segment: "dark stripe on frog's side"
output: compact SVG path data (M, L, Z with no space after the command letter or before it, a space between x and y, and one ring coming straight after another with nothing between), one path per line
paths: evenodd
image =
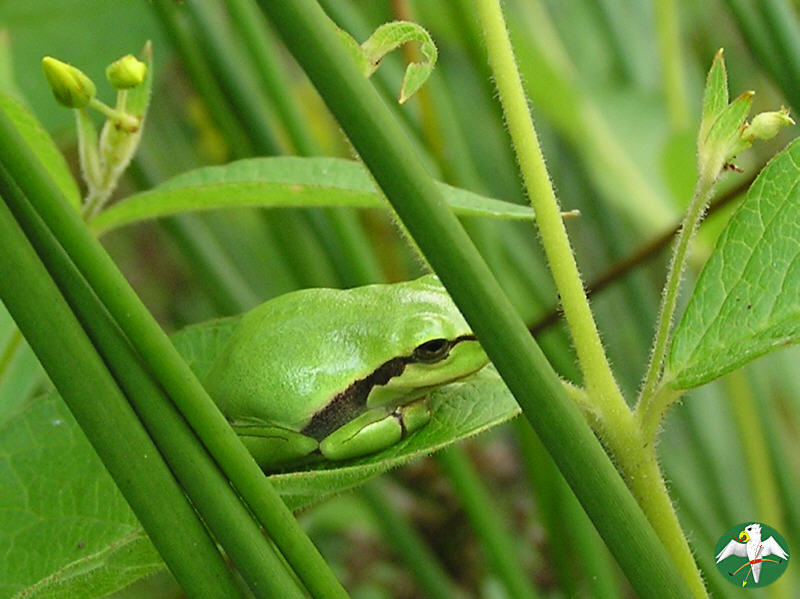
M338 394L323 408L314 414L310 422L299 432L320 441L345 424L358 416L364 411L368 397L373 387L385 385L393 378L399 376L404 372L406 365L419 362L412 356L400 356L389 360L381 365L365 378L356 380L347 388ZM458 342L475 340L474 335L465 335L455 339L451 344L450 351Z

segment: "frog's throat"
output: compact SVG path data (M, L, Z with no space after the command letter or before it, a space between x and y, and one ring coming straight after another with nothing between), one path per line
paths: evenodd
M373 387L385 385L392 379L402 374L408 364L419 362L413 355L395 357L382 364L369 375L355 381L343 391L339 393L323 408L315 413L308 424L302 429L301 433L320 441L339 428L359 415L365 410L368 397ZM450 350L457 344L463 341L475 341L475 335L463 335L455 339L451 344Z

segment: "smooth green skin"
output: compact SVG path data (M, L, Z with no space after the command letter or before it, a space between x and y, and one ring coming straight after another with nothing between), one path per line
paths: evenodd
M297 462L318 453L329 460L340 460L369 454L390 446L429 421L428 391L469 375L489 361L456 307L436 277L429 275L413 281L384 285L371 285L348 290L306 289L279 296L244 314L206 377L205 385L259 464L266 468ZM443 355L427 353L428 363L419 361L415 349L428 342L446 340L449 344L464 336ZM369 383L386 371L388 362L405 364L377 384ZM338 395L350 387L349 402ZM362 393L353 393L353 384Z

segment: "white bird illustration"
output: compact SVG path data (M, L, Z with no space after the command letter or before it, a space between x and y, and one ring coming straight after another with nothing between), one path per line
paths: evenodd
M772 535L764 541L761 537L761 524L755 522L745 527L739 534L739 538L745 541L744 543L731 540L716 557L717 564L727 557L733 555L741 557L747 557L748 561L745 565L750 564L754 582L758 583L763 561L775 561L763 559L769 555L774 555L783 560L789 556ZM742 587L747 583L746 577Z

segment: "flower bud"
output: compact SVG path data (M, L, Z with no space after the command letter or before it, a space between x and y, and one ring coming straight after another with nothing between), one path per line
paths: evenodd
M93 81L80 70L68 64L48 56L43 58L42 63L43 71L57 101L64 106L70 108L84 108L94 97L97 90Z
M758 139L767 140L775 137L782 128L791 125L796 124L789 115L789 110L782 107L780 111L763 112L756 115L751 122L742 132L742 137L749 140Z
M113 88L120 90L134 88L141 84L144 80L147 73L147 65L132 55L128 54L109 65L106 70L106 75Z

